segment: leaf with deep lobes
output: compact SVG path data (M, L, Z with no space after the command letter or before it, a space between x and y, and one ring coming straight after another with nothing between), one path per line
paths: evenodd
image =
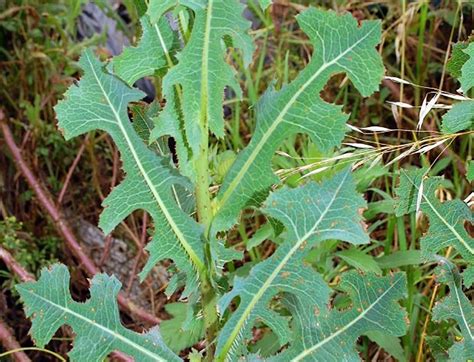
M217 341L217 360L221 361L239 352L237 349L242 339L248 336L257 318L267 324L278 337L282 346L290 341L290 332L288 328L288 320L274 311L269 306L270 301L281 292L290 293L309 309L324 309L328 301L330 291L323 279L311 266L304 264L303 260L305 256L314 245L328 239L337 239L356 244L368 243L369 239L362 226L359 209L364 207L365 203L361 196L357 194L350 170L346 170L321 184L311 183L295 189L284 188L271 194L265 203L264 212L282 223L286 229L286 240L270 258L254 266L247 278L235 278L233 289L220 299L219 308L222 312L227 308L235 297L240 297L239 305L222 329Z
M433 309L433 321L451 320L451 319L456 321L464 339L454 344L449 350L449 354L452 360L461 360L465 361L474 359L474 309L472 303L463 292L462 287L462 279L455 266L447 260L442 259L439 266L436 271L437 280L442 283L446 283L449 287L450 291L449 295L435 305Z
M163 342L157 328L152 329L144 334L132 331L124 327L121 322L117 302L117 296L122 284L115 277L102 274L95 275L91 282L90 293L91 297L84 303L75 302L72 298L69 289L70 277L69 272L65 266L60 264L55 264L49 269L43 269L39 280L35 282L22 283L16 287L25 306L26 315L32 318L32 325L30 333L36 345L42 348L51 340L58 329L64 325L70 326L75 334L73 348L68 355L72 361L100 361L113 351L120 351L132 357L137 361L182 361Z
M146 210L153 217L155 233L152 240L146 247L150 254L149 258L141 274L142 279L162 259L172 259L178 268L186 273L187 281L185 296L197 289L197 271L204 270L204 254L201 236L202 228L186 213L178 205L172 191L171 185L179 185L189 188L189 182L169 165L169 158L159 156L145 145L137 134L128 118L127 107L129 102L136 101L143 97L143 93L130 87L115 76L106 72L100 62L95 58L90 50L86 50L78 63L85 72L78 85L71 85L64 98L55 108L60 128L62 128L67 139L97 129L105 131L112 137L120 152L126 177L103 202L105 208L101 215L99 225L105 234L109 233L132 212L138 209Z
M174 105L175 91L175 86L179 85L182 91L181 106L187 140L194 154L198 153L202 130L200 126L207 123L211 131L218 137L224 137L224 126L222 102L225 88L230 86L239 98L241 90L233 69L225 60L226 44L225 40L230 40L233 46L242 50L246 66L250 63L253 50L253 44L247 32L251 23L242 17L244 6L237 0L181 1L151 1L148 13L153 21L160 19L166 11L179 4L188 7L193 10L195 18L190 39L184 48L178 55L178 63L167 74L163 80L163 92L167 101L164 112L174 114L175 118L179 117Z
M450 200L442 202L436 197L435 192L439 186L442 179L439 177L425 177L427 169L415 169L407 171L401 169L400 182L396 192L398 196L398 203L396 213L398 217L408 213L416 211L419 202L419 210L425 214L429 219L429 228L427 232L421 239L421 247L422 255L425 260L431 259L435 253L447 247L452 246L470 263L474 264L474 239L469 235L464 226L465 221L474 222L473 213L465 203L458 199Z
M378 277L373 274L362 275L356 272L347 272L342 275L339 289L348 294L353 304L350 309L342 311L326 307L320 310L308 309L304 304L292 297L288 298L288 303L293 314L297 316L294 320L294 343L273 360L278 361L359 361L360 359L355 347L358 337L369 332L382 332L392 336L401 336L405 334L407 326L406 314L397 302L406 295L406 276L402 273L397 273L391 276Z
M259 206L266 196L271 186L279 181L271 169L271 159L279 146L289 135L297 133L306 133L321 150L327 150L340 144L347 130L346 122L349 116L343 113L340 106L324 102L319 96L330 77L336 73L344 72L363 96L368 96L378 89L384 70L380 55L375 48L380 41L381 28L379 21L363 21L360 26L351 14L339 15L334 12L311 8L298 16L298 22L303 31L308 35L314 47L314 53L308 66L289 84L278 91L271 88L265 93L256 106L257 123L252 139L246 148L240 153L224 180L217 197L217 213L213 221L211 234L228 229L237 221L240 212L246 207Z

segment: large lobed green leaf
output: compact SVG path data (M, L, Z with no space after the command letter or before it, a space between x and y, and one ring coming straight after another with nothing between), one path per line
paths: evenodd
M294 342L290 347L275 358L276 361L359 361L360 358L355 347L358 337L369 332L381 332L393 336L401 336L405 334L407 326L406 314L397 302L406 295L406 276L402 273L397 273L391 276L379 277L373 274L362 275L352 271L343 274L339 286L342 291L348 294L352 302L351 308L343 311L328 307L329 301L325 301L324 308L315 310L308 307L295 298L288 298L287 302L292 313L297 315L293 324Z
M227 229L235 223L241 210L246 207L257 206L264 200L270 187L278 181L271 168L271 159L275 151L284 139L293 133L307 133L322 151L339 145L347 130L346 123L348 115L343 113L340 106L324 102L319 95L329 78L336 73L345 72L362 95L367 96L377 90L383 74L382 60L375 47L380 41L380 21L363 21L360 26L351 14L338 15L334 12L311 8L298 16L298 22L303 31L308 35L314 47L314 53L308 66L299 74L295 80L278 91L271 88L265 93L256 106L257 126L250 143L239 155L225 178L217 197L217 214L212 222L213 233Z
M235 278L233 289L219 300L219 308L222 313L238 295L240 299L239 305L222 329L217 341L217 360L220 361L243 351L238 347L249 334L256 320L260 320L269 326L278 337L281 345L290 342L290 332L288 328L288 320L269 308L270 301L278 294L284 292L293 295L306 310L325 310L330 290L321 277L311 266L304 264L303 258L314 245L328 239L342 240L355 244L367 243L369 239L362 226L359 209L364 207L365 203L361 196L357 194L350 170L346 170L321 184L311 183L293 190L286 187L271 194L265 203L264 212L279 221L285 226L287 234L285 241L270 258L256 265L247 278ZM301 318L298 312L294 318Z
M399 216L416 211L418 203L420 209L429 219L429 228L426 234L421 239L421 246L422 254L425 260L432 259L433 255L444 248L451 246L461 253L464 259L474 265L474 240L467 232L464 226L465 221L474 222L473 213L465 203L457 199L442 202L436 197L435 192L439 186L441 181L441 177L434 177L424 178L428 170L424 169L401 170L400 183L396 191L399 198L396 213Z
M137 333L124 327L121 322L116 297L122 285L114 276L110 277L104 274L96 274L92 280L90 290L90 298L84 303L75 302L72 298L69 290L70 276L67 267L57 263L49 269L43 269L39 281L24 283L16 287L25 305L26 315L32 319L32 325L30 333L36 345L43 348L52 338L58 329L64 325L69 325L75 334L74 345L68 355L72 361L101 361L110 353L114 351L120 351L132 357L137 361L165 361L182 361L164 344L156 327L144 334Z
M169 159L159 156L145 145L134 130L127 114L127 106L129 102L136 101L144 97L142 92L132 88L113 75L106 72L103 66L94 56L91 50L86 50L78 63L85 72L78 85L72 85L68 90L63 101L59 102L55 108L60 128L62 128L67 139L96 129L103 130L110 134L119 149L123 163L123 168L126 174L125 178L103 202L105 208L100 217L100 226L105 234L109 233L126 217L137 209L144 209L153 217L155 229L153 239L147 246L150 256L141 274L142 279L159 260L172 259L180 270L186 273L187 279L185 296L197 288L197 276L196 269L201 272L204 268L204 255L201 237L203 229L177 205L171 186L178 185L189 187L188 181L177 173L169 164Z

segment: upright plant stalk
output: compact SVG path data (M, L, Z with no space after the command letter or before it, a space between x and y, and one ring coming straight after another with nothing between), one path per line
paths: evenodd
M205 249L206 263L207 267L200 275L202 303L205 329L208 348L206 359L211 362L214 351L214 341L217 335L218 330L217 299L215 291L211 283L210 269L211 261L209 238L209 229L212 218L212 213L209 186L208 152L209 134L209 127L207 107L208 101L208 58L211 18L213 1L209 0L208 9L206 19L206 30L204 36L205 40L202 54L203 58L201 73L201 103L199 124L200 132L200 139L199 152L195 161L196 177L196 193L197 213L199 222L204 226L204 236L206 240Z

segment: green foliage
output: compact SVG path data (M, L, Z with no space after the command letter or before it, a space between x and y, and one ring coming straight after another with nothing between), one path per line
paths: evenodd
M376 21L366 21L359 27L356 20L349 14L340 16L333 12L326 12L311 8L298 16L298 22L303 30L309 37L315 48L311 61L305 69L301 71L296 79L278 91L270 88L259 101L256 107L256 129L249 144L239 155L226 177L217 197L217 213L213 221L213 230L216 232L227 229L235 223L241 210L247 207L259 205L265 198L270 187L278 181L271 168L271 159L278 146L290 135L296 133L307 133L319 148L326 150L339 145L348 129L345 124L349 116L341 112L341 106L326 103L317 96L333 73L345 72L362 95L367 96L377 90L383 74L383 67L381 59L374 47L380 42L380 23Z
M140 40L136 47L131 47L127 48L118 56L113 59L112 64L114 73L131 86L137 80L145 76L152 75L157 71L168 66L171 58L170 51L173 44L174 35L166 19L162 19L158 24L151 24L147 15L140 19L140 23L142 28L142 35Z
M198 342L204 336L203 319L194 319L192 315L193 320L187 322L187 316L189 316L187 304L183 303L171 303L164 306L167 312L172 315L172 319L164 321L160 324L160 331L163 337L163 340L170 349L177 353L180 351L192 346Z
M96 130L104 131L111 137L119 150L125 177L104 201L99 224L106 235L137 209L146 210L153 218L153 237L146 247L150 256L140 275L142 280L157 263L170 259L175 270L166 292L168 296L177 291L184 303L167 305L166 309L174 317L161 325L167 347L155 328L143 335L133 332L121 325L116 299L121 283L101 273L92 279L90 299L84 303L74 302L69 291L69 274L64 266L56 265L44 271L38 282L22 284L18 288L33 323L31 334L39 347L47 344L61 325L70 325L75 333L74 349L69 353L72 360L93 361L102 359L112 351L119 350L139 361L156 360L180 360L176 353L193 345L205 335L206 343L205 358L209 361L267 358L278 360L353 360L358 359L357 338L372 334L396 351L397 339L406 331L406 314L397 302L406 295L407 283L403 271L384 276L376 259L354 247L371 241L361 218L366 202L357 191L351 168L340 165L324 175L319 183L311 181L295 188L281 187L270 166L274 153L289 136L306 134L319 151L326 153L339 146L347 131L348 114L342 113L342 106L325 102L318 96L333 75L343 72L362 96L369 96L378 89L384 72L381 57L375 47L380 43L381 26L379 21L358 21L351 15L310 8L298 15L298 23L315 49L310 62L293 81L278 90L271 86L256 104L256 129L248 146L235 157L233 152L216 154L217 166L209 167L209 137L223 138L224 134L223 100L225 88L232 89L238 99L242 95L233 67L227 61L227 51L237 48L246 67L252 60L253 44L248 33L250 24L242 15L244 7L239 0L151 0L144 16L142 6L136 12L141 15L142 35L137 45L126 50L107 65L99 61L90 49L85 51L78 62L84 74L78 84L71 86L55 109L59 125L67 139ZM246 245L250 250L269 238L277 240L275 253L262 260L256 257L251 268L229 272L236 265L229 263L226 269L216 269L233 256L225 247L225 232L237 222L241 212L250 207L257 209L269 220ZM423 251L428 243L434 252L456 241L456 237L438 241L437 233L451 231L471 243L459 226L462 220L470 220L466 211L457 202L441 204L434 196L435 183L425 187L420 208L432 218L439 216L429 206L449 208L441 214L451 216L424 239ZM364 272L341 272L340 281L330 284L307 260L319 246L333 252L340 240L353 245L335 254L347 264ZM145 94L133 87L133 82L146 75L162 76L162 92L166 102L162 110L156 102L148 107L138 103ZM413 198L422 176L418 174L401 180L399 214L414 211ZM191 32L172 33L168 20L177 14L180 28L189 27ZM166 141L168 136L175 138L178 163L174 164ZM268 330L266 338L251 344L253 327ZM211 200L209 182L222 182L217 197ZM460 254L469 256L469 249L458 240ZM177 37L184 47L176 53ZM195 352L187 356L194 361L200 358ZM268 343L268 336L274 336L278 343ZM260 1L262 11L271 1Z
M55 107L59 125L67 139L95 129L105 130L111 135L120 151L124 169L127 176L103 202L105 208L101 216L99 225L106 235L111 232L124 218L137 209L143 209L150 213L155 223L155 236L147 246L150 257L141 274L142 279L158 261L170 258L187 276L187 295L197 288L196 270L203 269L203 252L201 236L201 227L179 207L171 190L172 185L188 186L186 179L178 175L170 165L168 159L159 156L146 147L133 128L127 114L127 106L129 102L138 100L145 95L136 89L130 88L118 78L106 71L103 66L94 56L89 49L82 56L79 62L85 73L78 86L73 85L65 95L65 99Z
M121 323L116 298L122 284L114 277L110 277L104 274L96 274L92 280L90 291L91 297L87 302L83 303L74 302L69 291L70 275L65 265L55 264L49 269L43 269L40 279L36 282L24 283L16 287L26 306L25 310L28 317L32 318L31 334L36 346L43 347L47 344L62 325L67 324L72 328L76 336L73 349L69 354L71 361L99 361L105 358L110 352L118 350L132 356L141 361L180 361L163 343L157 329L153 329L145 334L136 333L123 327Z
M344 360L359 360L353 346L359 336L371 331L384 332L394 336L403 336L406 330L405 313L396 302L404 296L406 287L406 278L402 273L380 278L372 274L362 275L355 272L344 273L339 288L349 295L353 303L350 309L342 311L328 308L328 300L324 301L323 308L315 310L295 298L288 298L287 302L291 311L298 315L294 323L295 343L275 359L281 361L300 361L309 359L313 361Z
M446 260L442 259L436 272L438 281L447 284L450 290L449 295L442 300L438 302L433 311L433 321L451 320L455 320L461 332L463 338L460 342L456 342L449 350L450 359L454 361L464 361L474 359L474 309L472 303L463 292L462 287L462 280L460 275L453 264Z
M8 217L3 220L0 220L0 245L8 250L13 252L16 260L24 267L36 273L41 267L54 260L54 256L58 246L58 240L54 237L46 237L39 240L35 240L34 236L29 233L24 231L24 226L22 222L17 221L15 217Z
M453 133L474 128L474 100L469 99L461 102L453 106L453 108L443 116L442 129L444 133ZM473 76L474 72L474 43L472 43L467 46L463 46L461 50L458 46L453 53L451 60L454 73L457 74L461 85L462 92L467 95L469 90L474 86ZM463 55L460 54L461 51Z
M400 183L396 191L399 198L396 213L399 216L419 210L423 212L429 219L429 228L427 233L421 239L421 249L425 260L432 259L435 253L447 247L452 246L470 263L474 265L474 239L468 233L464 226L464 221L473 222L473 214L469 208L465 203L458 199L441 202L436 196L435 193L442 180L440 177L426 177L427 169L414 169L409 171L401 170Z

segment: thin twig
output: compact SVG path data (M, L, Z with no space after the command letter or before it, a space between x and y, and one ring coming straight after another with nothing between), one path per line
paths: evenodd
M35 194L40 204L49 215L57 229L64 239L68 247L78 260L80 264L89 275L94 275L100 272L90 258L85 253L76 239L70 227L60 211L55 205L49 192L40 182L26 164L8 126L3 119L3 113L0 109L0 128L4 136L5 142L15 161L15 165L20 171ZM160 324L160 319L136 305L121 293L118 296L118 301L121 306L133 314L147 322L153 324Z
M143 216L142 225L142 230L139 248L137 252L132 270L129 277L128 284L126 290L126 295L128 296L131 290L133 283L134 280L136 276L136 273L140 259L143 253L143 248L146 242L147 234L147 228L148 216L147 212L144 212Z
M13 273L18 276L20 280L24 282L33 281L35 280L34 276L22 267L7 250L0 246L0 258Z
M88 137L87 135L84 141L79 149L75 158L69 169L65 179L64 183L57 200L58 205L61 205L68 186L73 173L76 168L83 153L85 149L85 146L88 141Z
M3 346L6 350L17 350L22 348L12 333L10 327L0 318L0 341ZM16 362L31 362L31 359L22 351L17 351L12 355Z

